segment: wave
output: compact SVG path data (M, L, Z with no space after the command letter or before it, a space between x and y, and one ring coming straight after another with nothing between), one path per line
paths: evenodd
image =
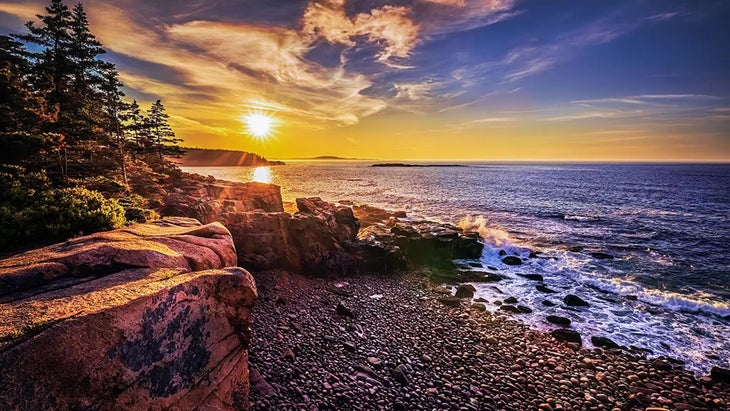
M484 241L489 244L492 244L498 247L505 246L511 246L513 243L508 232L500 228L490 227L487 219L482 216L468 216L461 219L457 224L458 227L465 231L477 232Z
M563 218L565 220L586 221L598 221L600 218L596 216L576 215L564 215Z
M571 279L577 282L601 291L632 298L650 305L660 307L672 311L678 311L696 314L709 314L725 318L730 316L730 304L711 300L700 294L687 295L665 290L648 289L634 282L623 279L611 279L596 277L589 277L581 272L569 270L573 273L566 272Z

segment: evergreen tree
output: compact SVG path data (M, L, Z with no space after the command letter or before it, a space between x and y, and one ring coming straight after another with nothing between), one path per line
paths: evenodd
M100 125L110 138L111 143L114 145L119 156L118 160L123 184L128 185L127 172L127 162L128 140L124 128L123 123L127 120L129 104L122 101L124 94L121 89L123 85L118 78L118 73L114 65L106 63L101 72L100 94L101 106L103 110Z
M24 81L24 73L28 71L28 66L27 62L24 58L24 50L21 44L10 37L2 35L0 38L0 132L14 132L22 130L25 117L27 116L26 104L29 94Z
M136 99L126 107L124 131L128 139L131 143L131 150L130 150L134 160L136 160L137 155L145 153L151 148L151 144L147 127L147 122Z
M147 124L152 145L153 150L158 156L160 161L164 161L164 156L180 156L183 152L181 148L177 145L182 139L176 138L168 121L169 116L166 112L161 100L157 100L148 111Z

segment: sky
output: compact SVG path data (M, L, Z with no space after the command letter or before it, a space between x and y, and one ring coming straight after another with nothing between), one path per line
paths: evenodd
M253 151L270 158L298 158L324 155L385 159L433 159L557 161L730 161L730 2L723 0L403 0L216 0L202 1L84 0L92 31L109 51L105 58L118 65L128 98L147 105L160 97L171 116L171 125L186 146ZM23 33L23 23L43 11L46 2L0 0L0 33ZM263 140L249 135L242 120L253 112L270 116L274 122L273 134Z

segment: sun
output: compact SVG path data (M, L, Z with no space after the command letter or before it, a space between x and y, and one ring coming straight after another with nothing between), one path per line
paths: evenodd
M253 137L259 139L265 139L271 135L275 120L270 116L261 112L252 112L243 116L242 120L245 124L247 133Z

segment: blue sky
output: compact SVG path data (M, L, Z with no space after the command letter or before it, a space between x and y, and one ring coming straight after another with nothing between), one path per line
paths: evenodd
M93 30L109 51L109 59L118 64L129 96L147 102L162 97L173 117L173 127L190 145L250 149L276 158L326 154L386 158L696 160L730 160L730 24L730 1L622 0L618 1L500 0L285 1L245 0L146 2L140 0L104 1L85 1ZM23 31L21 23L42 10L44 2L0 2L0 30L5 33ZM254 109L277 119L277 134L268 142L254 142L242 135L241 116Z

